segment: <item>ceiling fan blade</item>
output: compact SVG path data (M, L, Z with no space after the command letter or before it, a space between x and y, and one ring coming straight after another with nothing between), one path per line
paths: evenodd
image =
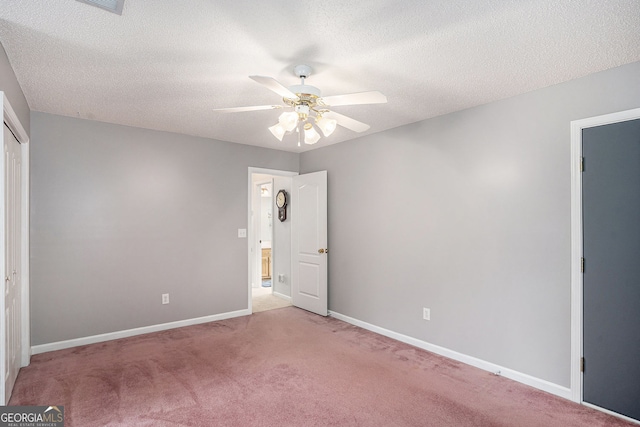
M293 99L299 98L292 92L272 77L260 76L248 76L253 80L261 84L267 88L278 94L284 98Z
M386 103L387 99L385 95L377 91L370 91L368 92L364 92L349 94L323 97L322 100L326 106L331 106L355 105L368 104Z
M266 110L283 108L283 106L277 105L264 105L260 106L237 107L229 108L225 108L213 109L212 111L222 112L225 113L244 112L249 111Z
M363 132L369 129L371 127L367 124L363 123L351 118L341 114L331 111L323 114L323 117L336 120L338 125L340 125L355 132Z

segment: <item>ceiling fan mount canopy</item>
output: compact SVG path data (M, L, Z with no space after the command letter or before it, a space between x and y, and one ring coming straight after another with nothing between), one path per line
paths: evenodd
M271 77L261 76L250 76L251 79L280 95L285 105L269 105L215 109L214 111L225 112L241 112L271 109L292 108L293 112L285 112L280 115L278 123L268 128L273 135L281 141L286 133L298 132L298 145L300 146L303 133L305 144L314 144L320 139L320 135L316 132L315 127L319 128L326 138L332 134L338 124L339 125L356 132L363 132L369 129L369 125L330 110L330 108L337 106L387 103L387 98L381 92L375 91L321 97L321 91L317 87L305 84L305 79L311 75L312 71L311 67L307 65L296 65L294 69L294 74L301 79L301 84L286 87Z
M303 65L298 65L294 67L294 74L298 77L302 79L306 79L307 78L311 75L312 71L311 67L307 65L301 64Z

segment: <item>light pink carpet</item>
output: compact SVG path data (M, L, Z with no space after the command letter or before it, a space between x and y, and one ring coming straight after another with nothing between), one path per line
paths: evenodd
M323 318L292 307L242 317L33 356L31 366L21 369L10 405L65 405L66 426L417 426L633 426L616 418L489 373L409 346L331 318Z

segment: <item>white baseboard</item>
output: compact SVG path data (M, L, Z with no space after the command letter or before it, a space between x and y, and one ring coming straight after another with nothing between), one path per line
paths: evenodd
M330 316L354 325L425 350L435 353L490 372L495 373L510 379L544 391L558 396L567 399L571 400L571 389L507 368L473 357L411 337L358 320L332 311L328 311Z
M291 301L291 297L274 291L273 294L273 295L286 300Z
M75 347L85 345L112 340L171 329L181 327L205 323L248 315L252 313L247 309L230 312L172 322L108 333L45 344L33 346L31 348L32 354L36 354Z

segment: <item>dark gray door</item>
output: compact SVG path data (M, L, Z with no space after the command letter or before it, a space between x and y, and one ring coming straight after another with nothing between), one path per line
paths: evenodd
M640 420L640 120L633 120L583 130L583 141L584 171L582 175L583 189L583 250L585 262L584 278L583 325L583 353L585 360L583 380L583 400L587 402L632 418Z

